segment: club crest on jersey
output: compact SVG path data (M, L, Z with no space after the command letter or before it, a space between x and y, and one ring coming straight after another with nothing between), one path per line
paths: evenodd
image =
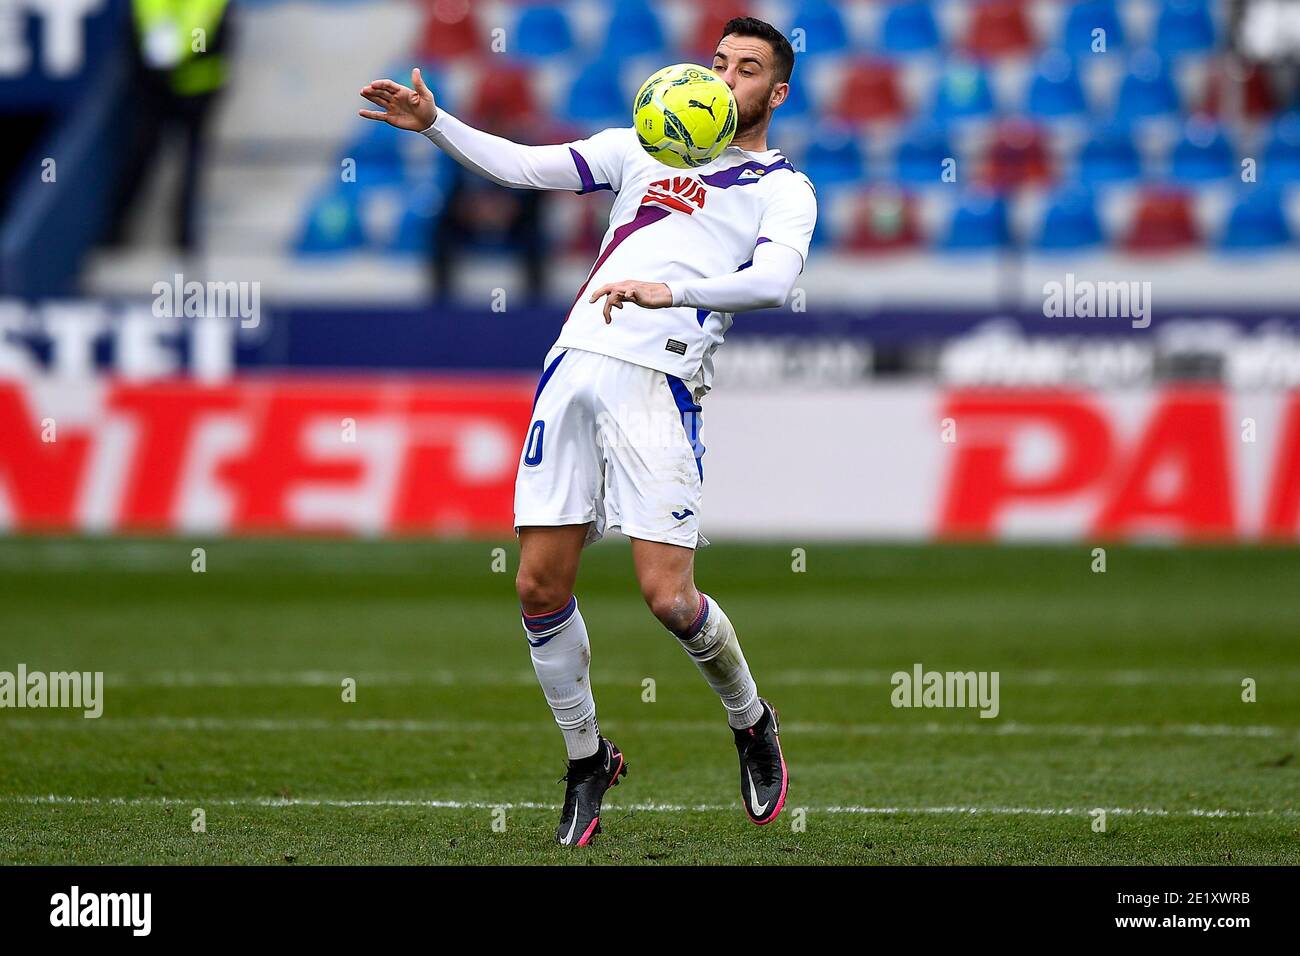
M689 215L697 209L703 209L705 204L706 189L702 183L688 176L677 176L651 183L642 199L640 204L655 203Z

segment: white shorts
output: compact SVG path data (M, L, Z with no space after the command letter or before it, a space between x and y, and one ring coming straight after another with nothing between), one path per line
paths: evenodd
M596 352L556 347L547 355L517 473L515 496L515 528L591 523L586 543L598 541L607 530L618 530L627 536L693 548L708 543L699 533L702 486L700 407L690 389L677 377Z

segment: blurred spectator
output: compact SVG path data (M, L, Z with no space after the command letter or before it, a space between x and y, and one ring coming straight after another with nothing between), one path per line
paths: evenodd
M142 172L156 162L165 146L165 137L178 137L182 152L181 182L172 217L172 238L178 248L189 253L195 246L198 183L212 106L225 84L230 37L228 0L132 0L134 89L124 176L115 195L113 244L122 242L127 214L148 176Z
M547 195L541 190L504 190L456 165L444 213L436 219L433 258L434 285L438 298L445 302L455 297L455 270L460 254L470 248L503 252L516 257L524 274L526 295L535 302L546 296L545 266L549 253L542 236L542 209ZM499 100L485 93L474 106L470 119L478 128L517 142L534 144L574 139L553 122L540 119L534 109L520 110L518 98Z

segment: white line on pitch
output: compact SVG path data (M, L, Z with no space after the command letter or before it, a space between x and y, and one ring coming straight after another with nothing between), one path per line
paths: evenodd
M408 808L494 810L559 810L560 804L522 801L511 802L391 799L275 798L194 798L189 800L163 797L135 798L77 797L51 794L23 796L0 795L0 802L39 805L131 806L217 806L278 808L299 807L348 808ZM1079 816L1090 816L1097 808L1064 807L970 806L881 806L833 805L803 807L807 812L848 815ZM1147 817L1193 817L1216 818L1300 817L1300 810L1290 808L1255 810L1204 808L1107 807L1103 808L1108 815ZM723 804L632 803L611 805L626 811L704 813L735 811L736 806Z
M106 674L106 684L117 687L239 687L338 686L344 677L354 677L360 686L535 686L537 677L529 670L458 672L446 670L368 671L353 672L314 670L278 671L160 671ZM1122 686L1238 684L1245 672L1225 669L1194 670L1148 670L1136 669L1103 671L1040 669L1002 672L1002 682L1032 685ZM893 672L884 669L830 670L789 670L764 676L764 683L776 686L888 686ZM593 684L640 684L647 674L597 672L593 677ZM1267 676L1280 681L1300 681L1300 670L1269 671Z
M547 721L420 720L414 719L357 719L178 717L171 716L105 717L100 719L0 717L0 727L27 730L56 730L147 729L189 731L255 731L286 732L309 731L425 733L547 732L551 726ZM1300 728L1269 725L1181 724L1151 725L1031 724L1008 721L949 723L932 722L915 723L902 719L894 723L834 723L783 721L785 732L810 735L899 736L911 734L950 736L1016 736L1105 737L1285 738L1300 737ZM664 731L721 733L726 728L723 721L656 720L631 722L605 719L602 724L610 729L629 728Z

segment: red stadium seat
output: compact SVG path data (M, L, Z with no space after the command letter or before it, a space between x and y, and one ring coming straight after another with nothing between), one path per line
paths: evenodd
M700 12L694 24L685 49L703 64L710 65L724 26L731 19L749 15L752 11L743 3L738 0L706 0L698 5Z
M479 123L498 127L529 122L537 117L537 107L533 92L534 84L529 70L523 66L502 64L483 71L478 80L470 100L472 117Z
M907 113L907 106L901 93L895 65L886 61L868 61L853 64L836 98L832 113L838 118L850 123L898 119Z
M970 19L962 45L970 55L981 58L992 58L1027 54L1035 49L1036 42L1022 3L1018 0L978 0L971 11Z
M913 196L890 188L872 189L858 197L854 204L850 224L842 245L850 252L875 253L903 250L919 246L922 242Z
M1275 94L1266 71L1254 65L1246 64L1229 67L1221 62L1212 68L1207 78L1205 92L1199 111L1214 116L1229 119L1238 115L1251 120L1269 117L1276 113L1278 105ZM1230 76L1230 70L1245 70L1244 75Z
M980 166L979 178L982 183L997 190L1007 190L1029 185L1046 184L1054 178L1049 148L1043 130L1034 124L1023 120L1010 120L1000 124Z
M418 52L422 57L434 59L451 59L477 56L483 52L483 42L469 0L424 0L425 22Z
M1168 189L1156 189L1145 192L1140 198L1133 220L1122 241L1123 249L1137 253L1161 253L1188 249L1200 245L1200 240L1192 212L1190 195L1184 192Z

